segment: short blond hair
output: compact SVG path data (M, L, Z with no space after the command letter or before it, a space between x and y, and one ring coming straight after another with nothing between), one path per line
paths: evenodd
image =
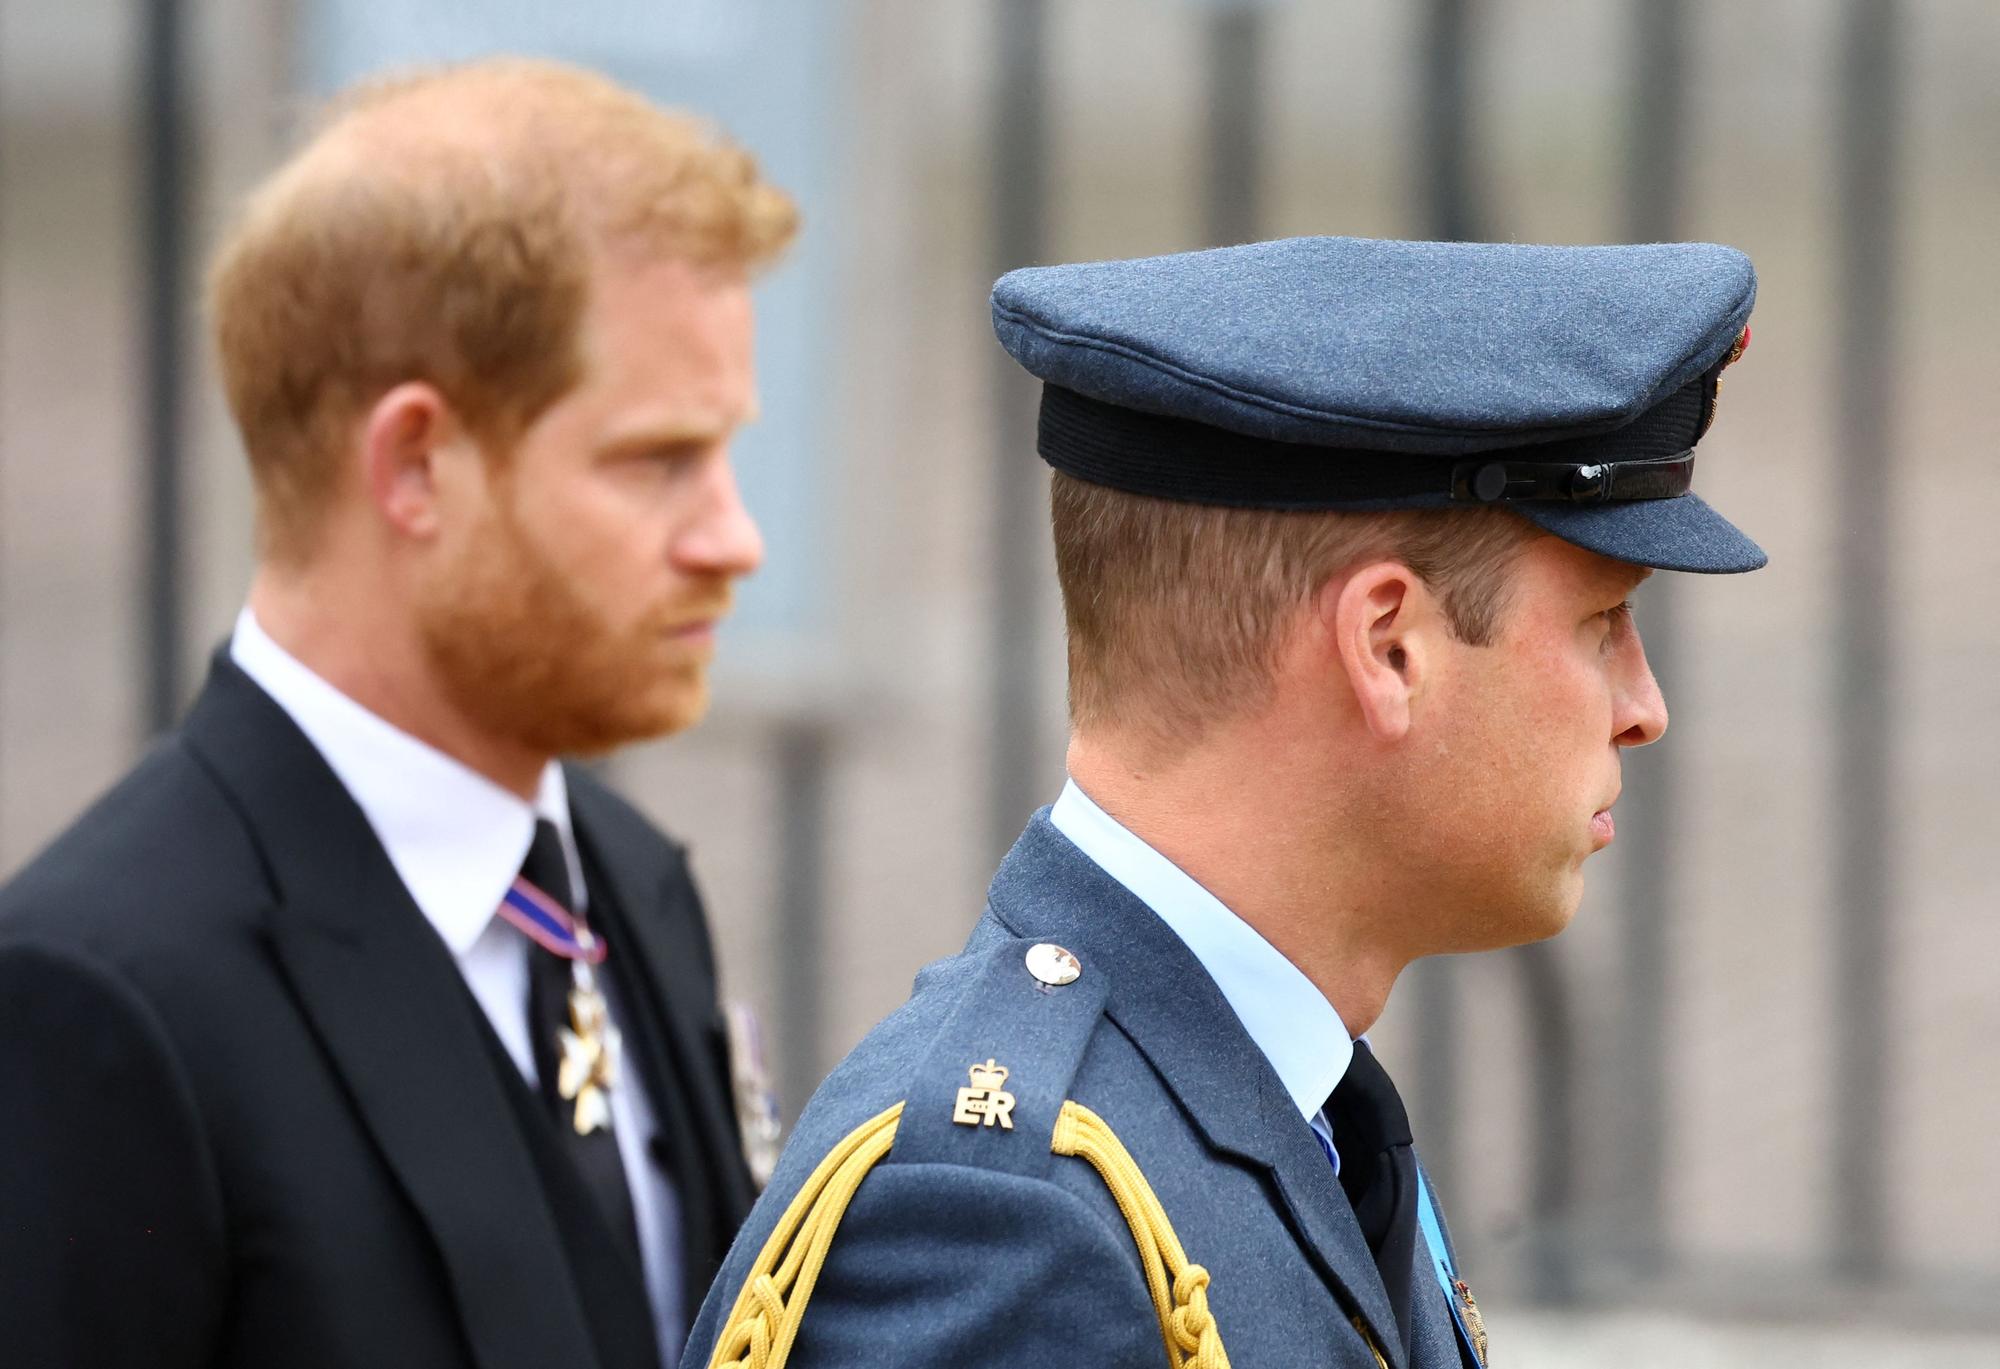
M212 262L208 301L223 383L247 452L257 492L261 554L296 561L308 556L355 424L384 392L407 380L433 383L488 449L498 451L580 379L579 333L597 261L616 252L754 273L772 261L794 237L799 217L791 199L761 178L753 158L693 118L661 109L599 75L551 62L497 59L366 82L335 101L315 136L252 195Z
M1055 471L1051 489L1052 526L1067 632L1069 700L1072 727L1127 729L1171 750L1217 723L1255 711L1270 700L1276 653L1293 618L1335 575L1374 559L1403 562L1438 595L1454 635L1473 644L1489 644L1506 605L1512 561L1541 529L1502 509L1472 508L1356 513L1244 509L1176 502L1095 485Z

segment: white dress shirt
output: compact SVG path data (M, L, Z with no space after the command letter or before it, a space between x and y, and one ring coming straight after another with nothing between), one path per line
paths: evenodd
M1336 1174L1340 1164L1323 1106L1352 1061L1353 1043L1337 1011L1301 970L1204 887L1103 810L1072 780L1066 784L1050 815L1053 825L1095 863L1144 903L1179 936L1214 981L1255 1044L1265 1056L1301 1114L1333 1154Z
M230 645L231 659L287 713L318 750L365 815L413 900L454 957L464 980L531 1088L539 1084L527 1013L529 953L547 954L495 913L526 857L538 817L552 822L560 836L578 912L588 903L561 768L550 762L532 804L390 724L335 688L270 638L247 607L239 615ZM614 1133L632 1196L646 1280L664 1365L674 1364L685 1335L677 1196L649 1149L657 1118L634 1069L626 1069L611 1096ZM614 998L610 1005L614 1026L622 1013Z

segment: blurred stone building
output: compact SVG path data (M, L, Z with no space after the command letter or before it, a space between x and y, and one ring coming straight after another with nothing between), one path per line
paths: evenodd
M1673 1343L1687 1316L1774 1324L1659 1363L1793 1363L1813 1325L1812 1359L1981 1364L2000 1351L1999 953L2000 625L1993 388L2000 373L2000 10L1981 0L1765 4L1484 0L1393 5L1156 0L601 0L558 6L377 0L184 0L189 136L179 149L195 256L323 92L377 68L509 48L581 60L726 124L806 206L806 237L762 293L763 423L740 444L742 476L772 553L725 645L716 713L698 732L617 758L614 779L694 848L734 991L760 1009L794 1110L821 1071L903 996L917 966L959 945L1006 838L1062 783L1062 654L1027 387L1005 373L986 320L986 287L1006 265L1181 250L1239 236L1472 234L1531 242L1703 237L1746 249L1763 279L1751 352L1730 376L1700 486L1772 552L1771 568L1748 579L1657 578L1638 600L1675 720L1666 746L1628 759L1633 801L1574 928L1552 946L1413 971L1375 1038L1403 1081L1497 1325L1553 1326L1536 1361L1654 1363L1633 1351L1565 1361L1564 1309L1665 1309L1649 1337ZM148 461L140 89L147 5L10 0L0 10L0 874L13 870L131 762L148 735ZM249 556L247 480L200 347L193 274L180 283L187 365L175 693L186 699L240 602ZM1873 628L1841 570L1877 546L1887 592ZM1856 794L1854 719L1879 717L1881 780ZM1868 130L1889 119L1881 179L1856 180ZM1890 16L1876 51L1854 24L1872 8ZM1880 892L1856 924L1854 880Z

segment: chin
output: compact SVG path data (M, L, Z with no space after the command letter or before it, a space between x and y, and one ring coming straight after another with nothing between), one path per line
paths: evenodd
M1477 943L1452 948L1461 951L1496 950L1546 941L1558 935L1569 926L1579 906L1581 895L1580 881L1570 881L1567 888L1527 892L1503 906L1492 907L1479 928Z
M690 728L704 716L710 699L705 679L682 677L657 679L651 686L630 686L614 695L595 689L590 695L560 702L550 697L540 707L522 710L523 725L515 733L518 742L549 754L597 760L627 745L664 738Z
M1548 940L1558 936L1569 927L1574 918L1575 910L1573 906L1568 908L1547 913L1531 927L1521 944L1526 944Z
M706 716L710 702L710 694L705 676L692 679L683 677L663 681L640 702L636 700L626 720L625 734L621 740L633 742L659 739L691 728Z
M709 696L704 688L694 697L680 697L661 709L657 716L658 725L648 734L652 739L672 735L693 727L706 717L709 707Z
M1569 927L1579 909L1583 891L1581 879L1569 881L1569 887L1542 911L1539 934L1532 939L1543 940L1554 937Z

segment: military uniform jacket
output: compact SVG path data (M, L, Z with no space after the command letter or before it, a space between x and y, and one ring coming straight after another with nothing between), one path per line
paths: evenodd
M287 1369L658 1369L658 1352L640 1273L617 1244L445 947L403 886L360 810L291 719L223 655L188 721L0 894L0 1108L7 1151L0 1187L0 1360L19 1366L283 1366ZM706 927L680 851L601 785L570 773L572 815L597 917L615 914L628 989L627 1068L645 1068L678 1193L691 1312L753 1196L738 1144Z
M1461 1362L1444 1298L1426 1259L1412 1347L1406 1351L1365 1239L1317 1138L1200 963L1161 919L1066 839L1042 812L1003 863L966 950L921 972L910 1000L866 1038L813 1097L696 1322L685 1363L706 1365L753 1262L806 1176L850 1133L901 1099L904 1104L892 1148L855 1189L806 1307L788 1360L792 1366L1162 1365L1162 1328L1128 1224L1100 1176L1077 1158L1050 1153L1051 1128L1066 1099L1085 1105L1115 1132L1149 1182L1189 1259L1208 1270L1207 1303L1232 1363L1250 1369L1314 1366L1456 1369ZM1081 976L1065 987L1042 984L1023 965L1030 948L1046 941L1068 948L1081 963ZM997 1071L1004 1067L1012 1127L966 1123Z

